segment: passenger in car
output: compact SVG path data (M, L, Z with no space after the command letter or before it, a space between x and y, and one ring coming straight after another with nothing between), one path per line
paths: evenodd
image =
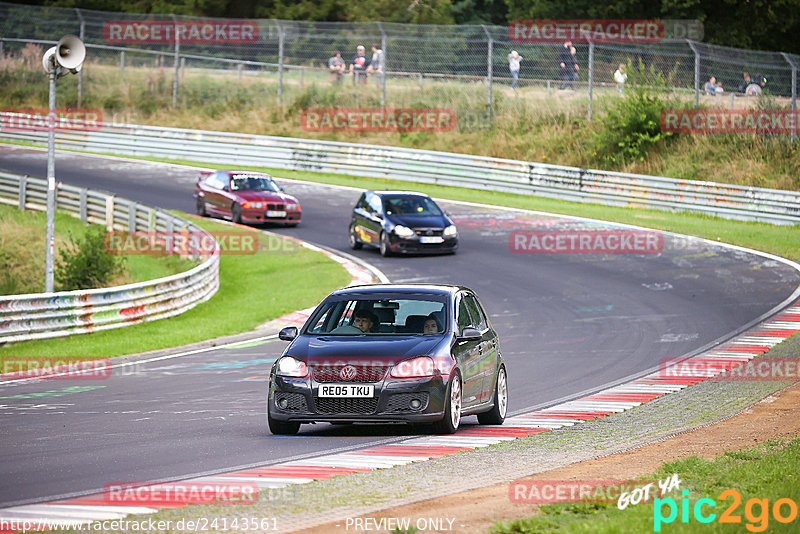
M423 328L423 334L430 334L437 333L441 332L441 327L438 320L432 312L426 319Z

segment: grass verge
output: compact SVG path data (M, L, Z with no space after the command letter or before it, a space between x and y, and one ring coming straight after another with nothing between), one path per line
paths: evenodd
M34 340L0 347L0 357L19 356L49 358L56 356L89 360L166 348L247 331L268 320L296 310L314 305L331 291L348 283L351 277L342 267L325 256L274 236L253 231L259 243L259 250L253 255L222 255L220 262L220 286L218 292L208 301L176 317L121 328L51 340ZM231 227L211 220L197 218L196 223L210 231L231 231Z
M37 211L21 211L14 206L0 204L0 296L44 292L45 265L46 213ZM109 282L108 287L144 281L171 275L190 269L193 265L191 261L175 256L138 256L126 256L123 270ZM57 211L55 215L55 260L59 259L59 251L72 239L78 240L84 235L89 225L62 211ZM56 286L56 290L62 289Z
M629 506L621 511L615 504L581 503L542 505L539 514L525 519L497 525L490 531L499 534L522 534L547 532L570 533L671 532L688 533L694 532L713 533L746 532L797 532L798 524L797 506L800 501L800 486L797 482L797 466L800 461L800 438L788 442L770 441L750 449L737 452L728 452L712 460L701 459L695 456L663 465L650 479L663 480L676 473L680 479L680 491L674 489L662 497L662 501ZM669 522L665 521L671 514L669 499L673 499L676 516ZM733 522L724 523L722 517L727 509ZM708 522L700 522L698 512L707 517L715 516ZM706 501L698 509L697 502L703 498L712 500ZM778 515L784 519L793 518L788 522L779 520ZM774 506L780 499L784 499L779 507Z

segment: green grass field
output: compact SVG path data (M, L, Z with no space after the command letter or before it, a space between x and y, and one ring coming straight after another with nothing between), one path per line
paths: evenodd
M797 468L800 463L800 438L789 442L770 441L745 451L726 453L712 460L691 457L664 465L647 480L663 480L676 473L681 481L679 490L675 489L661 497L662 501L633 505L621 510L614 504L581 503L542 505L539 514L526 519L496 525L490 532L498 534L573 533L589 533L606 534L660 532L665 533L693 533L714 534L750 532L797 533L799 524L800 486ZM722 517L727 509L731 522L722 522ZM706 523L699 521L712 515L714 519ZM697 508L698 499L712 499L703 503ZM777 515L784 519L792 519L788 522L779 521ZM669 522L672 510L674 505L675 515ZM783 498L777 511L774 505ZM726 494L725 490L735 490Z
M351 277L340 265L321 254L276 237L250 230L261 245L254 255L222 255L220 262L220 286L218 292L208 301L176 317L116 329L52 340L34 340L0 347L0 357L19 356L50 358L57 356L94 359L141 352L176 346L251 330L258 325L289 312L315 305L331 291L349 283ZM232 231L233 227L206 219L194 219L200 226L211 231Z

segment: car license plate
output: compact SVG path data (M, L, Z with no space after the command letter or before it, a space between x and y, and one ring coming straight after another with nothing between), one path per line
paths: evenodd
M280 217L286 217L288 212L284 211L275 211L271 210L266 212L266 216L269 217L279 218Z
M320 384L318 391L318 397L353 398L369 398L374 396L374 385L350 384Z
M425 244L434 244L443 243L443 238L438 236L421 236L420 239L420 243Z

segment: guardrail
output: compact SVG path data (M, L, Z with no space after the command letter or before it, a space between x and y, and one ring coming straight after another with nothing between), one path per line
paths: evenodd
M215 252L205 257L193 255L189 257L203 260L200 264L183 273L144 282L108 288L7 296L0 296L0 343L36 339L57 337L121 327L177 315L212 297L216 293L219 283L219 247L214 239ZM105 193L58 183L55 206L78 217L85 222L104 224L108 230L163 232L200 232L214 240L212 236L194 224L172 214ZM0 172L0 203L18 205L20 209L46 210L46 180Z
M573 201L601 203L606 205L704 213L725 218L781 224L796 224L800 222L800 193L762 188L586 169L523 161L406 148L173 128L107 123L99 130L56 134L56 144L61 148L134 156L147 156L231 165L262 167L386 178L540 196ZM44 143L46 132L9 132L0 130L0 139ZM6 113L0 113L3 122L9 120Z

